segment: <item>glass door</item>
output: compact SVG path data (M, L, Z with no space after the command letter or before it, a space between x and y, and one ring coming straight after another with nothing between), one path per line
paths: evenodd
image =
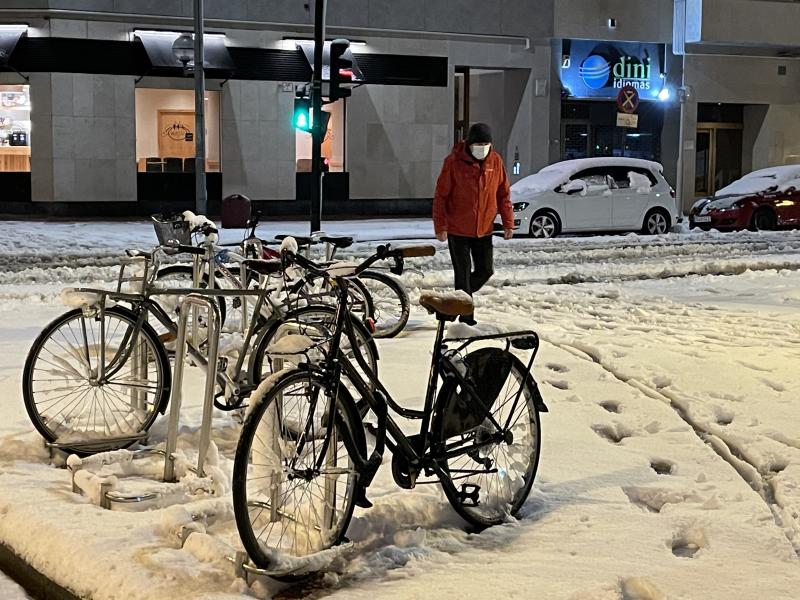
M742 125L737 123L699 123L696 136L695 179L695 197L712 196L715 192L741 177L742 171Z

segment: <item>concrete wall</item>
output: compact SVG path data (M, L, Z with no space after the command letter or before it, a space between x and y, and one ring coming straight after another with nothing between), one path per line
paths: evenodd
M672 42L672 18L673 0L555 0L554 5L554 38L633 41ZM609 18L616 18L616 29L610 29L607 23Z
M32 201L70 202L75 201L136 201L136 172L134 110L134 79L130 77L56 73L52 74L35 74L31 77L32 119L33 124L31 140L32 162Z
M777 104L746 107L745 114L745 126L754 132L755 136L750 143L744 145L744 151L749 153L750 170L785 164L800 164L800 103L792 104Z
M515 0L416 0L412 2L399 2L387 0L339 0L329 3L327 20L329 26L350 29L381 29L489 35L510 35L537 38L550 36L552 32L553 0L533 0L522 2ZM312 11L305 10L306 2L299 0L205 0L205 17L211 21L240 21L279 26L288 24L306 30L313 24L313 0L309 3ZM192 13L193 0L40 0L36 2L18 2L14 0L4 0L2 8L43 9L57 9L98 13L123 13L134 18L161 17L162 23L167 18L189 18Z
M244 194L254 199L293 199L295 195L295 131L292 126L292 117L294 94L281 91L279 82L243 81L230 80L222 89L221 167L223 174L223 196L235 193Z
M800 29L796 26L800 20L800 6L792 2L777 1L727 0L687 0L686 42L693 43L757 46L795 47L800 46Z

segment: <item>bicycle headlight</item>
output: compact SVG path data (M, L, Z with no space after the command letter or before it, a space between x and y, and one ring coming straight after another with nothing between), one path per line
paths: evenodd
M515 212L520 212L525 210L530 204L529 202L516 202L512 205L514 213Z

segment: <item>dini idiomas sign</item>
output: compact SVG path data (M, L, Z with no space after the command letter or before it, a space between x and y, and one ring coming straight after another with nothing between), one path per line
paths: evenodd
M652 44L603 42L580 40L564 40L560 73L562 85L570 97L615 99L622 87L629 86L635 88L643 100L656 99L664 84L663 75L664 46L660 44Z

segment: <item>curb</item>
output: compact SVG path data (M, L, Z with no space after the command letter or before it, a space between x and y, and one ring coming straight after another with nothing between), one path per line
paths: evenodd
M82 600L81 598L44 575L38 571L14 552L11 548L0 542L0 570L22 587L29 595L38 600Z

